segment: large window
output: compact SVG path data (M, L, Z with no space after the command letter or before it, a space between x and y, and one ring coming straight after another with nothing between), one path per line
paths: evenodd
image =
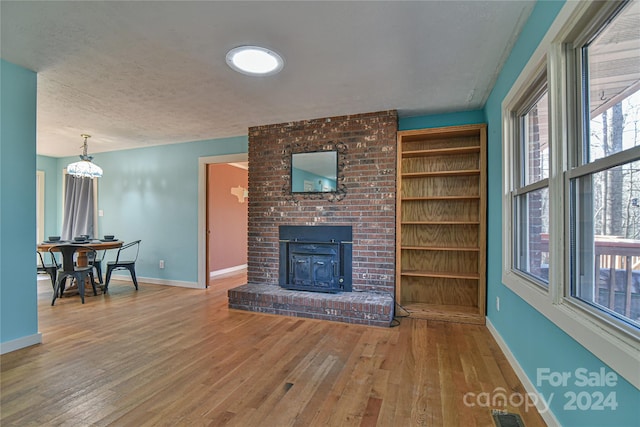
M503 102L503 223L503 283L592 352L638 386L637 359L640 347L640 2L585 2L567 3Z
M570 215L571 287L569 295L586 304L591 308L637 327L640 323L640 167L638 147L640 143L640 36L638 11L628 5L613 12L602 27L582 35L587 41L576 46L573 55L576 62L579 104L576 110L580 132L571 147L572 155L567 184L570 189L571 211Z
M544 287L548 286L548 255L549 199L548 187L549 171L548 105L548 94L546 86L546 75L542 74L532 87L532 91L516 114L515 134L517 158L514 170L514 188L512 193L514 210L513 260L514 266L518 271L529 276L538 284Z

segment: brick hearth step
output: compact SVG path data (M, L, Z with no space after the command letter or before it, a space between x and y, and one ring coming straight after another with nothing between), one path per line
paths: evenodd
M264 284L245 284L228 291L228 308L265 313L337 321L346 323L388 327L392 323L394 303L391 294L368 292L345 292L333 294L327 293L287 290L276 285Z

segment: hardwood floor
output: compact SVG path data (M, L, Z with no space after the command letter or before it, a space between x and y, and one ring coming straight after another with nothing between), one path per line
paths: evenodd
M494 426L490 408L478 405L477 394L502 388L507 396L525 391L485 326L454 324L404 318L396 328L380 328L227 310L226 289L245 283L245 275L241 274L216 280L208 290L185 289L141 283L139 292L125 282L111 282L109 295L88 296L83 306L77 296L58 299L54 307L50 307L51 285L47 280L39 281L39 322L44 344L1 355L1 426L105 426L197 425L228 426ZM519 413L528 427L545 425L536 409L521 407L497 408Z

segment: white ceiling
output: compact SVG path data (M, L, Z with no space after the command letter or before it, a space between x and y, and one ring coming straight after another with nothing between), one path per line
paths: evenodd
M246 135L250 126L348 114L397 109L401 117L481 108L534 2L526 1L311 2L229 1L43 2L1 0L1 58L38 72L37 153L57 157L80 154L81 133L90 133L89 152L93 153L164 144ZM282 73L269 77L250 77L232 71L224 61L227 50L243 44L257 44L277 51L286 59Z

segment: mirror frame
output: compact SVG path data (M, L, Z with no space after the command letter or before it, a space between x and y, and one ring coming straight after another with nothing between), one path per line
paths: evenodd
M328 151L322 150L323 151L304 152L291 154L291 174L290 172L291 190L292 193L319 193L336 192L337 186L338 152L333 150ZM300 181L305 178L298 176L295 183L294 180L294 174L296 170L295 164L296 156L321 155L325 153L335 154L331 158L331 162L327 164L327 168L331 169L329 173L333 177L335 174L335 179L327 177L326 175L321 177L326 180L331 181L333 185L325 190L324 189L308 191L295 191L297 181L300 185ZM308 181L304 180L305 187ZM302 169L297 169L301 172L305 171ZM315 163L319 163L319 161L314 160ZM317 157L313 158L317 160Z
M326 143L296 143L287 145L283 153L283 162L284 168L287 172L287 180L283 187L283 193L288 200L296 201L302 199L321 200L323 199L332 202L343 200L347 193L344 175L344 170L346 163L347 146L344 143L331 141ZM292 158L293 154L320 152L324 151L335 151L337 154L336 187L335 191L325 192L293 192L291 187L292 171Z

